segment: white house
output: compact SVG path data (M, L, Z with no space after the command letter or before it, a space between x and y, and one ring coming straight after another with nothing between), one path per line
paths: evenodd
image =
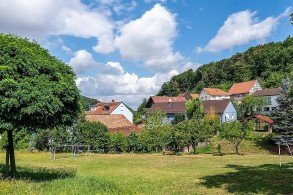
M202 101L203 105L204 112L205 114L209 114L213 112L220 117L220 121L221 123L228 122L236 121L237 119L237 112L232 102L228 99L224 99L222 100L208 100Z
M108 103L104 102L100 102L95 105L91 106L90 111L87 112L87 115L95 114L96 115L122 115L132 123L133 123L133 114L131 110L122 102L114 102L112 99L112 102Z
M230 99L230 95L229 93L219 89L215 88L204 88L201 92L199 96L201 100L215 100Z
M278 98L280 94L280 89L276 88L272 88L270 89L265 89L257 91L253 93L253 96L258 97L262 97L266 99L266 105L262 107L261 112L261 114L266 115L270 115L272 111L278 107L277 97Z
M250 81L238 83L233 84L233 85L228 92L230 95L230 97L234 99L240 103L243 97L243 96L252 94L257 91L262 90L262 89L258 81L257 80L254 80Z

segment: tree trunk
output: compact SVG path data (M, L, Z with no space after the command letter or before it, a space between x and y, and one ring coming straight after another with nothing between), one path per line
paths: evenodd
M6 152L6 177L11 177L11 178L15 177L16 173L15 157L14 152L13 138L13 134L11 130L8 130L7 133L8 140L8 144Z
M236 154L239 155L239 145L238 143L235 147L236 150Z

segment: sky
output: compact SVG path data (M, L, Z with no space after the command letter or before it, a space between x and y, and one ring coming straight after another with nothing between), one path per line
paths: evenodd
M203 64L229 57L238 52L244 51L249 47L273 41L282 41L293 34L293 28L289 21L289 16L292 12L293 0L156 0L69 0L65 1L55 0L0 0L0 32L16 34L36 41L53 55L57 57L73 68L77 76L76 83L82 94L88 97L96 98L102 101L123 101L134 109L146 98L157 93L164 82L168 81L171 77L191 68L195 70Z

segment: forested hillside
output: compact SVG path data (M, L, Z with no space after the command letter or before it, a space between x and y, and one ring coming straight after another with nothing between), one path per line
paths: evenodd
M97 99L90 98L85 96L81 96L81 99L82 109L86 111L88 110L90 106L95 104L99 102Z
M237 53L229 58L203 65L196 70L197 71L189 70L184 72L171 78L171 80L163 84L158 94L159 95L175 96L183 92L199 92L204 87L216 87L227 91L231 87L233 83L251 80L258 79L263 87L278 87L282 78L283 78L288 74L293 74L293 37L288 37L284 42L274 42L249 48L248 50L242 53Z

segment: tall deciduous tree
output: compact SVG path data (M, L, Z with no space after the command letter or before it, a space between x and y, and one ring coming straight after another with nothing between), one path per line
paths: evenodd
M0 34L0 125L0 129L7 132L8 140L8 145L6 154L7 176L13 177L16 173L13 139L13 131L18 130L24 127L29 130L52 128L61 125L71 125L79 115L80 111L80 94L75 84L76 77L71 68L58 59L50 55L47 50L40 47L37 43L28 41L29 40L10 35Z
M287 78L283 80L281 87L281 91L280 95L277 99L278 104L279 104L278 108L274 110L272 114L272 118L274 122L274 126L273 130L278 134L282 135L286 135L290 137L293 137L293 93L292 95L293 84L292 79Z

